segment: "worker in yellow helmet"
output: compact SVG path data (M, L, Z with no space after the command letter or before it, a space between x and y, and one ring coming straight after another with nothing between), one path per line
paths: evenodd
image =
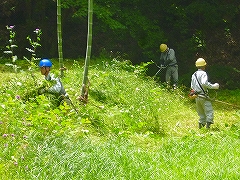
M165 80L168 85L172 84L174 90L175 89L177 88L178 80L178 67L176 58L175 53L175 51L167 46L166 44L161 44L160 47L160 53L161 51L160 59L161 67L166 67L166 71ZM172 78L172 82L171 84L171 80Z
M219 84L217 83L211 84L208 80L208 76L205 70L207 64L205 60L202 58L198 58L196 62L195 61L195 66L196 66L198 70L192 75L191 80L191 87L198 95L196 99L196 109L199 116L199 129L200 129L206 125L206 128L210 128L210 125L214 123L213 119L214 117L213 108L211 102L208 97L208 89L219 89Z

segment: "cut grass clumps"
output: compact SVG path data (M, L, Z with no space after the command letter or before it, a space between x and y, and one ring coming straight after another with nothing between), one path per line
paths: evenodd
M91 100L97 103L102 103L108 107L107 118L103 117L105 124L115 127L113 131L123 133L128 131L141 133L152 132L158 134L164 134L165 128L164 126L173 125L166 118L165 112L168 114L168 118L176 120L176 114L172 112L178 109L180 111L179 106L183 105L184 101L182 101L184 98L181 91L170 92L157 84L153 79L146 77L142 79L142 74L140 77L134 73L136 71L127 72L121 68L117 69L118 65L114 64L110 67L109 63L104 70L99 71L100 68L96 68L96 70L92 70L90 80L91 81L90 96Z

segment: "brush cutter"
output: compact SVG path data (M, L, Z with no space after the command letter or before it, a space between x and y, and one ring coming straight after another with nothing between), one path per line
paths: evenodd
M67 95L63 95L59 96L64 100L62 101L65 101L69 106L70 104L76 113L77 115L78 113L78 112L75 106L70 98L68 94Z
M163 67L160 67L156 74L155 73L154 78L158 73L163 72L161 71L167 67L161 66Z
M240 108L240 106L233 104L218 100L208 97L207 97L203 95L197 95L198 97L214 102L216 102L231 106L235 107Z
M71 105L76 113L77 115L78 113L78 112L75 106L70 98L67 99L69 100Z
M154 77L158 74L162 72L162 70L166 68L166 66L159 66L152 60L151 60L156 66L156 67L160 68L159 69L153 77Z

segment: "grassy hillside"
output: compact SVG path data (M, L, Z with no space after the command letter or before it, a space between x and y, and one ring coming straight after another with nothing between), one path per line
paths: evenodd
M0 179L144 179L238 179L240 175L240 152L239 130L240 108L221 103L213 103L215 114L215 123L210 130L198 129L198 118L195 108L195 104L187 98L187 88L181 87L175 91L166 89L164 85L156 82L153 78L144 76L145 66L133 66L128 62L101 60L92 60L89 72L90 87L89 92L89 100L86 106L75 99L80 93L83 70L83 61L66 61L67 70L62 81L78 112L77 114L70 105L61 106L57 108L51 108L47 95L36 96L37 88L43 85L44 81L38 70L33 71L33 75L27 70L12 74L10 69L0 68L6 71L1 73L0 128ZM216 96L219 100L240 106L240 91L219 90L210 92L212 96ZM53 69L57 69L58 64L54 63Z

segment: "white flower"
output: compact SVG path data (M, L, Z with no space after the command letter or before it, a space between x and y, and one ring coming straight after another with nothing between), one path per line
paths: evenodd
M14 63L17 59L17 56L15 55L16 56L12 56L12 59Z
M20 82L15 83L19 86L22 86L22 83Z

